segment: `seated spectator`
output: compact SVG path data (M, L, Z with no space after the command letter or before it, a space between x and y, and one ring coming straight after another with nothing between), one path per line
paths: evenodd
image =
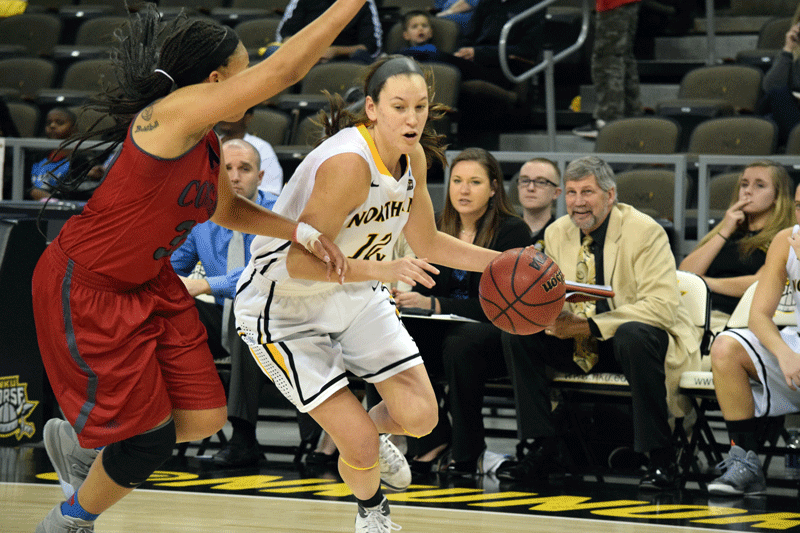
M366 64L372 63L382 52L383 44L383 32L375 0L368 0L364 6L336 38L333 43L321 57L320 63L336 60L345 60L362 62ZM278 27L276 37L280 44L314 20L333 4L335 0L291 0L285 9L283 17Z
M723 464L724 474L707 485L709 493L722 496L755 495L764 493L766 489L764 474L758 455L759 443L756 436L758 420L763 417L779 416L800 411L800 394L796 388L800 383L800 320L797 327L787 327L779 331L772 319L788 282L792 288L794 303L798 302L797 286L800 281L800 225L779 231L769 247L765 264L753 297L749 317L749 329L733 329L722 332L715 339L711 347L711 361L716 395L732 445L728 457ZM800 187L795 190L795 205L800 204ZM795 219L800 224L800 211L795 208Z
M227 446L213 456L214 463L224 466L241 466L257 464L262 456L256 437L259 393L266 379L241 339L236 334L232 314L225 302L233 299L240 274L250 258L250 245L255 235L238 233L218 225L210 220L194 227L185 241L171 256L172 265L196 301L197 308L208 335L208 343L215 360L231 357L231 379L228 395L228 418L233 426L233 434ZM239 139L232 139L222 145L223 157L230 180L236 193L270 210L277 199L275 195L259 190L258 186L264 173L260 169L259 153L251 144ZM198 279L188 278L199 261L203 266L205 277ZM241 255L238 262L230 255L237 235L241 237L238 251ZM214 302L210 303L196 297L204 294L213 295Z
M52 151L44 158L33 165L31 172L32 186L29 194L33 200L43 200L49 197L54 187L56 181L66 176L70 168L70 157L71 151L59 149ZM77 116L70 109L57 107L50 110L45 118L45 138L63 140L76 133Z
M762 85L765 94L757 110L758 113L771 119L778 125L778 146L784 145L792 128L800 122L800 38L800 3L792 19L792 25L786 34L784 47L774 60L773 64L763 78Z
M432 276L436 284L429 290L418 283L411 292L393 291L399 308L420 308L439 313L460 315L480 322L438 321L405 319L405 323L416 343L430 373L435 376L444 376L448 387L448 403L453 422L451 428L446 411L440 408L439 423L432 433L420 439L407 439L412 471L423 473L444 459L448 444L452 445L450 471L473 474L489 473L503 460L504 456L488 451L485 443L482 410L484 385L487 379L506 376L500 341L500 330L490 323L481 309L478 294L480 273L467 272L436 265L441 273ZM498 162L488 151L478 148L468 148L455 157L452 166L446 204L436 223L441 231L466 242L499 251L526 246L530 243L530 233L525 223L515 214L504 189L502 173Z
M566 279L586 283L611 285L615 297L594 302L567 303L555 323L539 333L527 336L503 334L504 353L514 389L519 438L535 440L532 447L520 462L500 465L498 477L532 485L546 482L550 474L566 474L568 461L560 428L554 424L547 367L569 373L623 372L631 386L635 452L649 453L650 468L640 482L640 488L659 490L674 487L678 473L669 420L669 411L682 416L689 402L679 401L678 386L681 372L699 367L700 353L698 336L678 292L675 262L666 232L655 220L628 205L617 203L614 174L608 164L593 155L570 162L563 177L567 212L545 230L545 251L560 267Z
M739 178L734 195L722 221L703 238L695 249L680 264L679 268L703 276L711 291L712 311L712 331L717 332L721 331L746 289L756 280L764 265L767 249L777 233L792 223L792 202L789 174L783 166L766 160L760 160L747 165Z
M501 71L499 59L499 44L502 28L509 19L536 5L535 0L481 0L476 7L470 24L470 29L459 39L459 47L454 55L462 61L457 64L462 70L462 80L482 79L507 88L512 85ZM531 61L539 62L542 48L545 11L543 10L515 25L507 37L507 52L511 59L511 65L515 65L515 60L520 60L527 70ZM473 68L466 68L471 64Z
M532 233L531 244L540 250L544 250L544 234L546 229L554 220L553 208L556 200L561 195L560 180L560 172L555 163L548 159L542 158L534 158L523 164L515 184L518 190L519 201L522 207L522 218L528 225Z
M419 10L413 10L404 14L403 21L403 38L407 43L408 47L398 52L407 56L411 53L436 54L438 51L437 47L431 42L433 38L433 30L430 16L427 12Z
M220 136L223 143L232 139L241 139L249 143L259 152L260 160L260 169L263 173L263 178L259 186L260 190L278 196L283 188L283 170L276 154L270 143L248 132L248 128L254 113L254 108L250 108L241 119L235 122L220 122L214 128Z
M470 29L470 24L475 7L478 5L479 0L435 0L434 5L435 9L439 11L436 14L437 17L449 19L457 23L462 33L466 33Z

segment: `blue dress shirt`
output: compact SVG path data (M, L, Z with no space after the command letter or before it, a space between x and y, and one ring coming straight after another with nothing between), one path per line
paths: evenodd
M239 268L227 272L227 258L228 246L233 233L230 229L222 227L209 220L194 227L185 242L171 255L171 263L176 273L185 277L192 272L198 261L202 263L213 295L218 305L223 305L225 298L234 298L237 282L244 268ZM258 197L255 202L268 209L272 209L278 197L273 194L258 190ZM245 264L250 261L250 246L255 235L249 234L243 234L245 253Z

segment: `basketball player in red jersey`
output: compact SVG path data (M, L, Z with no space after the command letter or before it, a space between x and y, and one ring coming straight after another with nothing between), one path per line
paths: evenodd
M102 135L107 147L89 165L117 153L103 181L81 214L69 220L39 261L33 276L33 297L38 340L49 379L67 421L51 420L45 426L44 442L68 500L56 506L37 527L37 533L93 532L96 517L139 485L170 456L175 443L202 439L217 432L226 421L225 396L192 299L171 267L169 257L196 224L209 220L241 232L271 236L296 243L327 262L329 279L344 280L346 265L339 248L310 226L279 216L237 195L231 187L213 125L220 121L236 121L249 109L301 79L362 5L365 0L337 0L333 6L267 59L250 69L246 50L232 30L213 21L182 16L163 24L155 5L145 5L131 20L113 57L119 85L94 98L91 106L117 118L117 126L80 136L76 141ZM78 183L63 181L58 186L67 190Z

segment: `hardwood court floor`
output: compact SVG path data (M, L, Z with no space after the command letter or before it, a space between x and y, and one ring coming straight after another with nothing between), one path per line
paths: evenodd
M406 492L388 493L394 519L406 532L445 533L508 533L521 531L535 533L607 532L624 533L676 533L716 531L774 532L785 531L800 533L800 511L797 488L770 488L766 497L735 499L711 499L695 481L681 489L655 494L637 491L638 475L607 477L601 484L592 476L578 477L562 485L534 487L503 483L492 476L450 476L438 474L416 479ZM96 524L96 533L174 533L178 532L251 533L348 532L352 532L356 508L353 497L334 470L313 470L293 463L291 455L283 455L269 448L258 466L227 470L212 465L207 456L198 456L196 448L183 457L175 455L140 488L103 514ZM32 533L43 516L63 498L53 469L41 443L0 449L0 533ZM297 443L296 423L262 423L258 439L264 446ZM488 439L490 448L507 453L514 447L515 439Z
M322 531L339 532L353 531L354 504L350 503L284 498L139 490L120 502L96 522L96 531L105 533L154 532L168 533L187 532L199 533L246 532L314 533ZM533 533L559 533L567 529L598 533L650 533L665 532L683 533L709 530L685 526L617 522L550 516L538 517L498 512L408 507L395 505L392 518L407 531L454 533L514 533L522 531ZM0 483L0 500L2 504L2 531L9 533L33 532L36 524L61 497L60 487L13 483Z

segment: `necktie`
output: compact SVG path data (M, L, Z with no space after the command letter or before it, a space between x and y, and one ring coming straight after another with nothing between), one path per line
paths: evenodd
M596 279L595 264L595 258L590 246L594 241L589 234L583 237L581 248L578 255L578 262L576 272L576 281L588 284L594 284ZM591 336L579 337L575 339L575 351L573 357L575 363L588 373L598 360L598 344L597 339ZM587 317L594 316L596 309L596 303L593 299L585 302L580 302L573 304L573 310L578 316Z
M232 347L238 344L231 342L232 338L236 336L235 320L232 310L233 299L225 298L224 303L222 316L221 335L221 343L223 348L231 354ZM228 247L227 260L227 271L229 272L234 269L243 267L245 255L244 246L244 241L242 233L237 231L233 231Z

